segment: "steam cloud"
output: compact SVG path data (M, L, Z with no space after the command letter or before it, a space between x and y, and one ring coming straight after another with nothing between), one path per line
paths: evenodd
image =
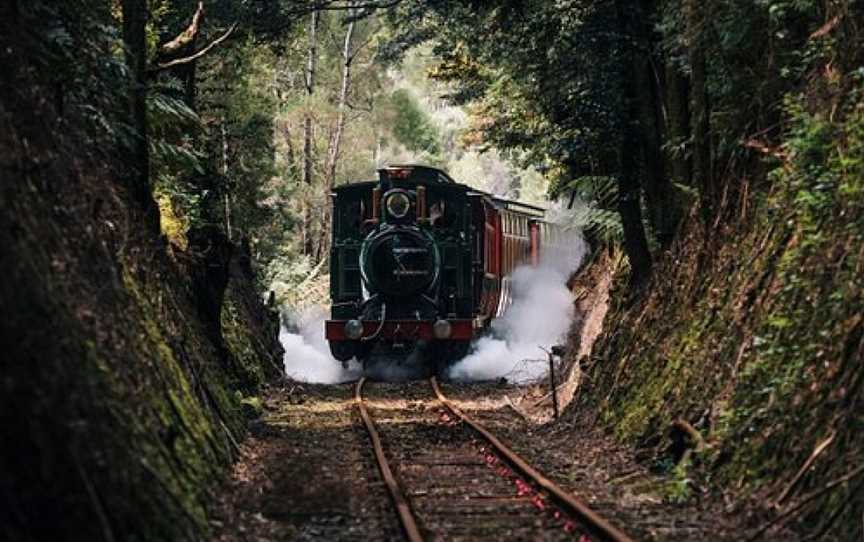
M565 256L545 257L538 267L525 266L518 268L512 276L512 288L513 302L503 317L492 322L492 334L477 341L469 355L451 367L448 377L455 380L470 381L504 378L513 383L525 383L543 376L547 370L546 355L540 347L548 349L563 340L570 325L573 314L573 297L566 284L569 274L579 266L586 250L585 244L580 234L575 234L564 243L573 250ZM316 307L303 313L288 316L280 332L280 340L285 350L283 361L287 377L302 382L332 384L355 380L363 374L359 363L352 361L346 369L331 356L323 331L326 316L322 307ZM395 373L382 376L388 380L404 380L404 375Z
M293 333L284 322L280 332L280 341L285 351L283 362L286 374L291 379L302 382L332 384L355 380L361 376L362 370L357 362L352 362L347 370L331 356L327 342L324 336L324 326L325 314L322 308L316 307L301 314L290 315L282 319L298 332Z
M470 354L451 368L448 376L453 379L465 381L504 378L513 383L525 383L543 376L547 370L546 355L541 347L548 349L557 344L565 337L573 316L573 297L566 285L569 274L579 266L586 250L584 241L580 235L576 234L564 242L574 250L565 256L559 255L545 258L538 267L523 266L512 274L513 302L502 318L492 321L492 336L482 338L475 344Z

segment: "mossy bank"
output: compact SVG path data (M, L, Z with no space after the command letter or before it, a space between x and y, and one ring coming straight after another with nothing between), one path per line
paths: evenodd
M3 57L4 75L17 84L2 87L0 110L0 251L2 323L0 327L0 411L2 418L0 457L0 538L7 540L192 540L206 537L208 492L234 458L245 430L242 403L280 373L281 354L277 339L278 324L260 302L244 247L213 235L183 251L163 237L140 202L130 196L122 169L107 151L82 146L92 143L82 136L74 117L62 118L28 77L27 67Z
M671 252L662 257L647 290L634 296L619 278L604 335L597 344L583 400L598 408L601 420L621 438L650 450L657 467L678 477L669 489L669 499L693 499L705 488L722 489L741 507L744 495L784 510L812 496L814 500L788 519L808 534L831 534L843 540L861 532L864 476L855 474L864 462L864 375L862 333L864 329L864 111L859 92L837 100L832 114L793 98L787 104L788 132L785 142L767 161L769 173L761 182L743 179L728 214L708 231L695 215ZM684 420L706 441L691 454L675 443L675 420Z

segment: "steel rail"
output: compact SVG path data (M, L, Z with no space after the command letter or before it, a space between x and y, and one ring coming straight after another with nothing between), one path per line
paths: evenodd
M387 487L399 517L400 522L407 539L411 542L422 542L423 538L420 533L418 526L407 500L390 467L385 455L379 434L362 398L362 388L366 380L365 376L358 381L355 390L355 401L358 407L365 426L369 435L379 469Z
M633 542L633 539L615 527L607 520L589 508L579 500L532 467L528 463L472 418L463 412L443 394L436 378L432 377L430 382L439 401L459 418L481 435L494 447L499 454L524 475L531 479L539 486L544 489L561 504L581 520L584 525L597 537L612 542Z

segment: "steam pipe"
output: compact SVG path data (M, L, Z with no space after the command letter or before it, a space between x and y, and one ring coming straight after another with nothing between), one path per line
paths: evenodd
M382 307L381 318L379 326L377 330L370 336L361 338L361 342L366 342L375 339L379 335L383 328L385 322L386 314L386 303L382 303Z

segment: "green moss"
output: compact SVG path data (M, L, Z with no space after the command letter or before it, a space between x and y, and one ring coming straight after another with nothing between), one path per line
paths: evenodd
M258 418L264 413L263 404L260 398L261 397L254 396L250 397L245 397L240 401L243 408L244 415L248 418Z
M666 483L665 488L664 498L667 502L676 503L684 503L690 500L693 494L692 487L692 480L689 475L692 461L689 457L684 459L672 468L671 479Z
M175 213L170 197L166 194L161 194L157 199L160 212L160 228L163 234L173 243L180 248L184 250L188 248L188 241L185 233L188 228L188 224Z

